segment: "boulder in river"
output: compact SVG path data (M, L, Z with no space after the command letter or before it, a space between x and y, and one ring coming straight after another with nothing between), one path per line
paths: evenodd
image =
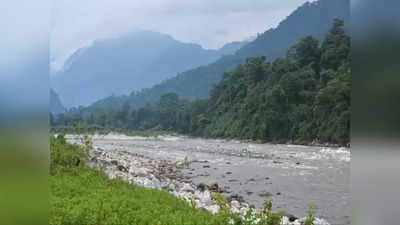
M219 188L219 192L222 193L229 193L233 192L231 191L229 186L224 186L223 188Z
M257 181L253 178L252 178L247 181L248 182L253 182Z
M228 202L232 202L230 201L236 200L241 203L242 202L244 202L244 198L241 196L237 194L232 194L234 195L230 195L227 199Z
M218 192L219 191L219 187L217 182L212 180L211 181L207 181L205 184L207 189L214 192Z
M119 171L124 172L128 172L128 169L125 167L121 165L118 165L117 168Z
M198 189L201 191L209 190L213 192L219 192L219 187L217 182L215 181L206 181L208 182L198 184L197 186L197 190Z
M197 185L197 189L203 192L204 191L206 190L206 185L203 183L201 183Z
M286 213L288 214L284 215L289 219L289 222L293 222L297 220L298 218L295 216L291 214Z

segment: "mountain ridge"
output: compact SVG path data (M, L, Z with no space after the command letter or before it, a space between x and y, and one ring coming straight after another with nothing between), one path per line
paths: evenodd
M98 100L114 94L115 95L128 94L134 90L138 90L150 87L158 82L169 78L181 72L203 65L209 64L225 54L231 54L247 42L242 42L235 43L235 46L231 46L215 50L204 49L200 45L191 43L184 43L176 40L169 35L150 31L139 31L127 33L117 38L97 40L91 46L79 49L72 54L67 60L61 71L55 72L51 78L51 86L63 97L65 105L69 107L83 105L88 105Z
M338 0L334 1L328 0L320 0L318 1L305 3L295 10L275 28L268 30L261 34L253 41L248 43L235 52L233 55L225 55L213 63L206 66L202 66L180 73L176 76L153 86L152 88L147 88L137 92L132 92L129 97L123 96L132 108L139 108L145 106L146 104L158 101L159 97L169 92L176 92L180 97L188 99L207 98L212 87L219 82L225 71L233 70L237 65L244 63L247 57L265 56L271 61L277 58L285 55L289 47L293 45L304 36L312 35L321 41L328 32L334 19L340 19L344 21L346 26L349 24L350 16L350 0ZM97 109L101 109L103 100L95 103ZM101 110L110 110L105 107ZM107 105L112 105L108 102Z

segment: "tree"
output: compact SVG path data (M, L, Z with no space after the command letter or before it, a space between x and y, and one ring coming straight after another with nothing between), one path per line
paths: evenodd
M346 62L350 63L350 37L345 33L344 26L344 22L341 20L335 19L332 27L329 33L326 37L322 44L321 51L321 67L325 69L330 69L337 70L342 64Z
M307 36L307 37L302 38L299 43L290 48L288 52L288 59L298 64L299 67L303 67L312 64L313 67L315 71L318 71L319 60L320 56L319 41L315 38L311 36Z
M176 127L177 113L180 109L180 101L178 95L175 93L169 93L162 96L161 97L159 102L160 118L160 124L164 130L171 130L175 128Z
M252 58L248 58L246 62L246 67L245 65L246 71L245 71L247 82L248 82L250 86L254 85L259 82L263 80L264 78L265 73L264 68L265 56L261 56L261 57Z

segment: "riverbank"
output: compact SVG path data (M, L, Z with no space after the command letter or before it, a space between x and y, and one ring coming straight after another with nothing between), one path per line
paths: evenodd
M137 185L133 185L120 179L110 179L107 174L100 170L87 167L83 160L86 156L85 149L79 146L66 143L60 138L51 137L51 167L50 174L51 193L50 200L51 209L50 216L50 224L54 225L71 224L77 225L102 224L164 224L168 225L185 224L195 225L200 224L227 224L227 216L220 214L214 215L210 212L198 210L191 206L186 202L175 197L166 191L162 191L141 187Z
M301 220L285 216L281 213L272 212L272 205L268 205L260 212L254 211L238 199L231 199L227 201L219 195L220 189L216 183L210 183L195 187L185 181L177 170L186 164L171 164L165 161L155 161L136 154L124 152L106 152L101 149L91 150L91 140L87 138L81 140L82 146L67 143L62 135L56 138L51 136L50 145L51 155L50 174L51 194L50 198L51 210L50 225L69 224L79 225L98 224L159 224L172 225L187 224L191 225L210 224L243 224L276 225L280 224L287 225L312 224L305 218ZM326 224L324 220L315 219L314 224Z
M98 152L96 157L91 158L99 164L106 164L102 167L111 178L118 176L133 183L170 192L183 196L187 196L188 204L201 202L203 196L198 188L202 188L208 182L216 181L221 195L225 196L229 203L234 200L248 206L247 202L256 204L257 208L262 207L263 197L257 196L271 196L275 206L278 202L278 209L291 209L287 211L304 218L309 202L318 207L317 213L324 218L328 216L333 221L342 221L341 217L343 207L338 205L340 212L335 212L335 208L324 206L323 202L328 202L340 200L335 196L322 195L323 201L314 201L316 192L308 193L311 180L304 187L306 192L302 191L301 180L307 178L309 173L315 171L315 166L309 166L305 159L329 159L337 151L333 149L321 149L321 153L308 152L307 148L300 146L272 145L258 144L245 144L234 141L194 139L180 136L136 137L115 134L106 136L98 135L92 136L95 148L94 152ZM280 176L282 168L293 168L293 173L300 173L294 177ZM203 205L197 208L202 210L215 209L216 205L209 201L203 201ZM280 148L266 154L261 150L270 146ZM175 189L167 187L166 183L171 183L172 177L177 184ZM249 166L244 164L243 157L250 158ZM79 141L72 136L68 135L68 140L72 142ZM323 187L318 192L325 190L333 194L332 190ZM265 164L266 168L258 166L259 162ZM291 187L295 187L296 193L292 193ZM323 167L332 167L323 162ZM340 158L345 156L347 151L343 150L343 154ZM291 185L286 187L288 181L296 186ZM182 166L186 160L189 166ZM330 214L324 214L325 210L329 210ZM317 182L326 182L317 178ZM285 175L289 170L283 169ZM220 161L221 157L225 158L225 161ZM175 171L172 175L168 170ZM246 171L252 171L249 176ZM347 156L343 160L348 161ZM260 205L256 202L261 200ZM341 154L342 150L337 150ZM310 174L312 178L316 176ZM283 153L288 156L281 155ZM342 192L339 188L338 192ZM234 201L234 205L238 204Z
M190 162L171 163L165 160L154 160L141 155L125 151L106 151L96 148L93 152L88 165L93 168L100 168L112 179L119 178L126 182L148 188L167 191L176 197L182 199L200 209L204 211L209 211L214 214L218 212L219 208L212 196L225 191L219 186L217 182L208 182L197 185L197 186L190 182L189 178L184 176L180 169L186 167ZM241 199L236 199L232 198L227 202L232 210L239 213L244 216L249 209L249 205Z
M310 141L294 140L285 139L273 141L259 140L246 139L225 137L212 137L202 136L187 134L182 134L175 132L159 130L155 129L147 130L139 130L117 129L108 129L100 128L96 126L87 126L79 128L75 127L67 126L60 126L56 127L52 127L51 131L55 133L68 134L75 134L85 133L93 135L116 135L121 134L129 136L151 137L168 136L185 136L195 138L213 139L218 138L223 138L227 140L231 140L259 144L263 144L267 143L272 144L277 144L298 145L305 146L322 147L339 148L341 147L350 148L350 143L343 144L333 143L324 143L317 140Z

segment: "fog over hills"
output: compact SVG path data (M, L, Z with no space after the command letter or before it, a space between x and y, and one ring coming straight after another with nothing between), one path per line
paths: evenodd
M151 87L138 92L134 92L129 96L122 96L119 98L115 96L96 102L88 111L102 109L111 110L110 106L117 107L121 107L124 102L128 102L131 107L135 108L139 108L145 105L159 100L159 97L166 93L173 92L177 93L180 97L187 99L207 98L213 86L219 82L225 71L234 69L238 65L245 62L248 57L261 56L266 56L267 60L271 61L286 54L288 48L307 35L315 36L318 40L322 41L332 25L334 19L342 19L347 27L350 21L350 0L320 0L313 2L308 2L300 6L276 27L261 34L253 41L245 45L233 54L224 56L213 63L183 72L176 76Z
M232 54L248 42L236 42L227 45L218 50L211 50L203 49L200 45L180 42L168 35L149 31L137 31L123 35L119 38L95 41L91 46L76 51L66 62L62 70L54 74L51 78L51 85L60 96L66 107L69 107L90 104L102 98L112 95L128 94L133 91L148 88L155 84L172 77L179 73L202 65L206 65L217 60L219 58L224 55Z

